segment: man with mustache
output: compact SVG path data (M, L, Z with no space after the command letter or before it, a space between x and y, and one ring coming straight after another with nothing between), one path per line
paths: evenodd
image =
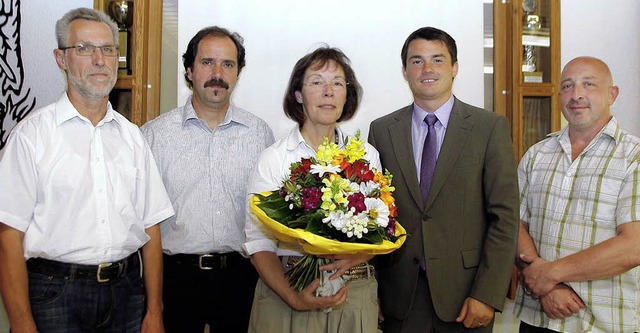
M256 163L260 153L274 142L272 131L263 120L231 103L230 98L245 62L245 51L242 37L223 28L214 26L202 29L191 40L183 57L186 82L193 92L184 105L158 117L141 128L157 161L167 190L176 210L176 216L161 224L164 258L164 322L168 332L203 332L205 325L209 325L212 332L246 332L256 283L258 275L253 266L242 254L242 246L245 241L244 229L247 183L250 170Z
M518 172L521 195L521 224L517 255L517 262L522 274L523 288L518 289L514 313L521 321L520 332L640 332L640 279L640 181L640 139L623 130L609 110L619 94L619 87L614 85L610 69L602 60L590 57L579 57L568 62L562 71L559 92L563 114L569 125L530 148L521 160Z
M425 27L415 31L407 38L401 51L402 71L414 98L414 103L372 122L368 140L379 150L382 166L393 174L399 222L405 227L409 235L403 247L388 255L377 257L382 329L386 332L421 333L474 331L491 333L495 311L503 308L512 271L518 224L518 206L516 168L508 121L505 117L466 104L452 94L453 83L458 71L456 40L440 29Z
M162 317L162 255L159 223L174 213L151 152L140 130L112 108L108 98L117 78L118 46L118 27L106 14L85 7L67 12L56 24L58 48L54 50L55 61L67 76L67 91L54 103L32 113L14 127L0 160L0 288L9 319L11 332L155 332L163 332Z

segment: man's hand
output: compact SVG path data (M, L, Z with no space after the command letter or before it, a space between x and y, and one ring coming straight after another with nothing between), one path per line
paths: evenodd
M552 267L552 263L538 257L536 258L531 258L521 253L520 258L524 263L528 263L529 265L521 271L523 281L526 292L527 290L533 298L537 299L551 291L556 285L563 281L556 281L551 278L550 273Z
M163 322L162 315L155 312L147 312L143 319L141 329L141 333L165 333Z
M32 321L18 322L14 324L12 321L10 328L10 332L13 333L37 333L37 330L34 322L31 320Z
M11 328L11 332L16 333L35 333L37 330L35 322L33 318L29 300L28 276L25 259L23 253L23 245L24 233L18 230L8 226L0 221L0 290Z
M555 286L550 292L543 296L541 296L539 300L544 311L547 316L552 319L560 319L568 317L579 312L579 310L585 307L585 305L581 299L572 288L562 283Z
M494 308L478 300L471 297L467 297L460 312L458 317L456 318L456 322L462 322L466 328L473 328L484 327L490 324L494 317L495 312Z

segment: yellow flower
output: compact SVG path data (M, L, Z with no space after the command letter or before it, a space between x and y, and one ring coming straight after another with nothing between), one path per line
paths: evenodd
M331 164L337 166L338 166L344 161L345 157L345 155L341 153L334 156L332 161Z
M391 206L395 201L394 197L392 196L391 192L382 192L380 196L380 198L387 206Z
M331 174L329 178L325 178L321 181L326 185L321 190L323 194L321 199L322 201L321 208L326 211L335 211L338 205L345 205L348 201L347 197L348 193L352 191L351 187L349 185L349 180L343 178L337 174Z
M323 165L326 165L332 162L335 156L341 153L340 149L339 149L337 144L329 141L327 137L325 137L323 144L319 147L317 152L316 157L319 163Z
M349 138L345 148L348 162L352 163L364 157L365 153L365 150L363 142L360 138L360 130L358 130L354 138Z

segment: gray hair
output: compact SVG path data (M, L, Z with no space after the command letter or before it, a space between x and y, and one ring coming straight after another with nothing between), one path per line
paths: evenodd
M75 20L82 19L91 21L104 23L108 25L112 32L114 42L117 47L119 44L118 28L115 22L106 14L104 12L88 8L77 8L68 12L60 19L56 23L56 33L58 48L66 47L68 42L69 34L69 24Z

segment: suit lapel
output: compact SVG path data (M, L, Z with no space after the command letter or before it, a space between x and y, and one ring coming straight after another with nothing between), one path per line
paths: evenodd
M391 139L391 143L400 167L405 183L417 205L423 207L421 195L413 153L411 134L411 128L413 104L412 104L399 113L396 119L397 122L389 126L389 134Z
M458 158L460 153L467 141L467 138L474 124L466 119L471 116L466 110L463 104L459 100L455 99L445 136L438 158L429 195L425 207L427 209L431 206L452 170L453 166Z

